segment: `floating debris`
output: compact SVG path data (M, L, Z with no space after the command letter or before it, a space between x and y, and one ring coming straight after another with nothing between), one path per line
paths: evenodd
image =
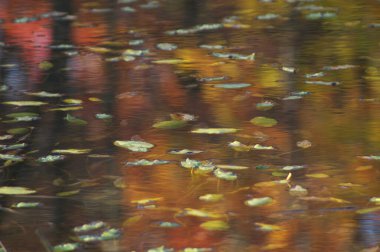
M53 252L67 252L77 250L79 247L80 249L80 243L63 243L65 244L60 244L53 247Z

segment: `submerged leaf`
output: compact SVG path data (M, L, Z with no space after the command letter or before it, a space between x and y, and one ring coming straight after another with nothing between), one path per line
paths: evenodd
M270 127L274 126L278 123L276 119L265 117L254 117L250 122L255 125L257 126L266 127Z
M204 134L220 134L235 133L239 130L238 129L232 128L197 128L199 129L192 130L191 133Z
M125 148L131 151L136 152L147 152L149 149L154 147L154 145L150 143L142 141L124 141L118 140L114 142L114 145L118 147Z
M246 205L252 207L262 206L270 204L274 201L273 200L271 197L263 197L261 198L253 198L244 202L245 204Z
M168 121L164 121L153 124L154 129L155 128L162 129L174 129L181 128L187 125L187 123L186 121L178 120L172 120Z
M226 222L219 220L214 220L212 221L208 221L201 224L200 227L207 230L212 231L224 231L229 229L231 227Z
M11 195L19 195L32 194L37 192L34 190L23 187L18 187L2 186L4 187L0 187L0 194Z

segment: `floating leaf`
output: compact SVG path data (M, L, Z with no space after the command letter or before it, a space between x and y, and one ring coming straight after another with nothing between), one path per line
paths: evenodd
M216 169L214 172L214 174L217 178L229 181L232 181L237 179L237 175L235 173L228 171L224 171L220 169Z
M216 202L220 201L224 199L224 195L222 194L206 194L199 197L199 199L203 201L210 202Z
M252 207L262 206L270 204L274 201L273 200L271 197L263 197L261 198L253 198L244 202L245 204L246 205Z
M326 19L334 18L338 15L334 12L312 12L314 13L310 13L305 16L305 18L309 20L313 20Z
M293 165L291 166L286 166L282 168L282 170L289 171L294 171L298 170L303 169L306 167L302 165Z
M79 188L78 190L66 191L57 193L56 196L61 197L66 197L78 194L80 192Z
M363 186L359 184L347 183L340 183L337 185L344 187L358 187Z
M209 252L214 250L211 248L186 248L184 249L179 251L182 252Z
M156 197L154 198L148 198L144 199L136 200L131 201L131 203L135 204L144 205L155 203L158 201L162 201L164 199L161 197Z
M304 149L309 148L313 145L312 144L309 140L301 140L303 141L298 141L297 143L297 147L303 148Z
M284 97L282 100L286 101L289 100L298 100L303 98L303 96L295 95L289 95L291 96Z
M227 145L236 151L243 152L247 152L252 150L253 148L253 146L251 145L246 145L238 141L235 141L230 143Z
M144 159L142 159L137 161L131 162L126 162L126 165L129 166L146 166L159 165L166 164L170 163L170 161L162 160L152 160L152 161Z
M172 150L168 152L169 154L182 155L190 155L202 153L204 151L197 150L183 149L181 150Z
M274 181L269 181L259 182L253 185L256 187L270 187L280 185L284 185L288 184L288 181L286 180L278 180Z
M23 161L24 159L24 157L10 154L0 154L0 159L2 160L13 161L20 162L18 161Z
M239 130L238 129L232 128L199 128L191 131L192 133L203 134L220 134L235 133Z
M72 104L77 105L82 104L83 101L79 99L76 99L69 98L65 99L62 101L68 104Z
M20 203L16 203L11 206L14 208L35 208L41 206L42 204L38 202L18 202Z
M204 24L196 25L196 26L185 29L181 29L173 30L165 32L168 35L184 35L191 34L203 31L217 30L222 28L224 27L223 24L213 23L209 23L211 24Z
M319 72L315 73L305 74L305 78L317 78L325 76L325 73L323 72Z
M274 126L278 123L276 119L265 117L254 117L250 122L255 125L257 126L266 127L270 127Z
M308 192L308 190L299 185L297 185L295 186L291 188L290 187L289 194L292 196L301 196L299 197L307 196Z
M270 232L273 231L278 231L283 229L280 226L267 224L263 223L260 223L256 222L255 225L259 227L257 228L262 231Z
M170 248L165 248L164 246L160 246L160 247L148 249L148 251L146 252L174 252L174 249Z
M41 157L36 160L39 162L40 162L44 163L60 161L65 159L65 156L63 155L46 155L48 156Z
M37 192L34 190L23 187L18 187L2 186L4 187L0 187L0 194L11 195L20 195L33 194Z
M147 152L149 149L154 147L154 145L150 143L142 141L124 141L118 140L114 142L114 145L118 147L125 148L131 151L136 152Z
M2 102L2 104L18 106L40 106L48 104L49 103L37 101L8 101L6 102Z
M3 150L15 150L24 148L28 145L25 143L18 143L20 144L4 145L0 145L0 149Z
M94 116L98 119L106 120L109 119L110 119L114 116L107 114L97 114Z
M187 122L191 121L195 121L199 118L196 116L191 114L181 113L174 113L170 114L171 119L174 120L178 120Z
M282 70L289 73L294 73L298 70L297 69L293 67L288 67L284 66L280 69Z
M123 57L128 56L141 56L146 55L150 53L149 50L138 50L132 49L128 49L124 51L122 55Z
M254 53L248 55L244 55L235 53L224 53L214 52L213 51L212 56L219 58L229 59L238 60L245 60L254 61L255 59L255 53Z
M158 49L166 51L172 51L177 49L179 47L175 44L171 43L160 43L156 45Z
M22 118L28 117L33 118L37 118L35 117L39 118L39 114L30 112L17 112L19 113L15 113L7 114L6 117L15 118L13 119Z
M155 128L162 129L174 129L181 128L187 125L187 123L186 121L178 120L172 120L168 121L164 121L153 124L154 129Z
M56 149L52 150L52 153L61 154L86 154L90 152L92 150L90 149Z
M188 158L184 161L181 161L181 166L185 168L191 169L198 168L201 164L201 162L197 160L193 160Z
M50 98L57 97L62 97L62 94L56 93L52 93L44 91L39 91L41 92L25 92L25 94L33 96L42 97L46 97Z
M144 216L142 215L138 215L130 217L124 221L122 226L124 227L128 227L133 225L139 222Z
M158 227L165 228L176 228L181 226L181 225L175 222L160 222L158 225Z
M380 203L380 197L372 197L372 199L371 197L369 201L373 203Z
M224 231L229 229L231 227L226 222L219 220L214 220L212 221L208 221L201 224L200 227L207 230L212 231Z
M380 206L376 207L374 207L361 209L356 211L357 214L366 214L374 212L379 212L380 210Z
M92 242L101 241L118 239L121 235L121 231L118 229L112 228L102 232L100 235L84 235L78 236L79 241L86 242Z
M238 89L247 87L251 86L251 84L245 83L230 83L226 84L218 84L214 85L215 88L232 89Z
M210 212L202 210L195 209L189 208L185 208L184 211L180 212L179 216L180 215L187 216L191 216L205 218L221 218L225 216L222 214Z
M371 155L369 156L359 156L360 158L368 160L380 160L380 156Z
M275 104L273 102L269 101L263 101L265 102L258 103L257 102L256 107L258 110L265 111L269 110L274 107Z
M172 64L174 65L179 64L186 63L189 61L182 59L161 59L163 60L158 60L152 61L152 63L157 64Z
M65 118L65 120L72 124L81 125L86 125L88 124L87 121L80 119L69 114L67 114Z
M355 167L355 171L367 171L373 169L373 166L371 165L367 165L365 166L360 166L356 168Z
M80 246L80 244L78 243L63 243L65 244L60 244L53 247L53 252L66 252L73 251L79 248Z
M322 173L314 173L312 174L307 174L304 176L311 178L316 178L320 179L325 178L329 178L330 176L326 174Z
M83 109L83 107L79 106L74 106L72 107L65 107L57 108L49 109L49 111L73 111Z
M311 196L307 197L300 197L299 199L307 201L312 201L327 202L344 203L349 203L351 202L342 199L331 197L322 197Z
M259 20L271 20L276 19L280 17L278 14L271 13L267 13L267 14L260 15L256 17Z
M307 81L304 83L309 84L317 85L332 86L336 86L340 84L340 82L334 81Z
M24 134L29 133L31 129L29 128L24 127L22 128L16 128L10 129L6 131L9 134L16 135L20 135Z
M54 65L50 62L48 61L43 61L38 65L39 69L40 69L44 71L51 70L49 69L53 68Z
M79 226L73 228L73 231L77 233L84 232L92 231L98 229L108 226L107 225L105 222L101 221L93 221L93 222Z
M227 165L219 164L215 166L220 169L233 170L245 170L249 168L250 167L245 166L231 165Z
M253 149L258 150L274 150L274 147L272 146L264 146L259 144L255 144L253 147Z

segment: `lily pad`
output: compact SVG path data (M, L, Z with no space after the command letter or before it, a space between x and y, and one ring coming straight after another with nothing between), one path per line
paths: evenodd
M8 101L6 102L2 102L2 104L18 106L40 106L48 104L49 103L37 101Z
M48 156L41 157L37 159L38 162L45 163L60 161L65 159L65 156L63 155L46 155Z
M187 123L186 121L178 120L172 120L168 121L164 121L153 124L154 129L155 128L162 129L174 129L181 128L187 125Z
M208 221L201 224L200 227L207 230L212 231L224 231L229 229L231 227L226 222L219 220L214 220L212 221Z
M52 150L52 153L61 154L86 154L90 152L92 150L90 149L56 149Z
M228 171L224 171L221 169L216 169L214 172L214 174L217 178L229 181L232 181L237 179L237 175L235 173Z
M148 166L159 165L166 164L170 163L170 161L162 160L152 160L152 161L144 159L142 159L137 161L131 162L127 162L126 165L129 166Z
M251 86L251 84L245 83L230 83L226 84L215 84L214 86L215 88L232 89L238 89L247 87Z
M184 161L181 161L181 166L185 168L192 169L197 168L201 165L201 161L195 160L194 160L188 158Z
M255 125L257 126L266 127L270 127L274 126L278 123L277 120L273 119L274 118L263 117L259 116L261 117L256 117L251 120L250 122Z
M224 195L222 194L206 194L199 197L199 199L203 201L210 202L216 202L220 201L224 199Z
M239 130L238 129L232 128L197 128L199 129L192 130L191 133L204 134L222 134L235 133Z
M118 140L114 142L114 145L118 147L125 148L131 151L136 152L147 152L149 149L154 147L154 145L150 143L142 141L124 141Z
M87 121L84 120L73 116L69 114L67 114L65 118L65 120L72 124L79 125L86 125L88 124Z
M20 195L33 194L37 192L34 190L23 187L19 187L3 186L4 187L0 187L0 194L11 195Z
M63 243L65 244L60 244L53 247L53 252L66 252L73 251L79 248L80 247L80 243Z
M73 231L77 233L84 232L92 231L98 229L108 226L107 225L105 222L101 221L93 221L93 222L79 226L73 228Z
M262 206L270 204L274 201L273 200L271 197L263 197L261 198L253 198L244 202L245 204L246 205L252 207Z

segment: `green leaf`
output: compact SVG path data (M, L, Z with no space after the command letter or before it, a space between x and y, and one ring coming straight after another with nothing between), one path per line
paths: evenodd
M218 84L212 85L216 88L231 89L238 89L247 87L251 86L251 84L245 83L229 83L227 84Z
M254 198L245 201L245 205L252 207L262 206L270 204L274 201L273 200L271 197L264 197L260 198Z
M158 165L167 164L171 162L164 160L152 160L152 161L144 159L143 159L132 162L127 162L126 165L129 166L149 166Z
M263 101L265 102L258 103L257 102L256 107L258 110L265 111L269 110L274 107L275 104L273 102L269 101Z
M2 186L4 187L0 187L0 194L11 195L23 195L36 193L36 191L34 190L23 187L18 187Z
M73 106L71 107L65 107L57 108L49 109L49 111L73 111L83 109L83 107L81 106Z
M181 166L185 168L192 169L197 168L201 165L201 161L195 160L194 160L188 158L184 161L181 161Z
M12 118L33 117L39 117L39 114L30 112L17 112L19 113L14 113L8 114L5 116Z
M8 101L6 102L2 102L2 104L18 106L39 106L49 104L45 102L35 101Z
M24 157L10 154L0 154L0 159L2 160L13 161L20 162L18 161L23 161L24 159Z
M153 124L154 129L155 128L162 129L174 129L181 128L187 125L187 123L186 121L176 120L172 120L168 121L164 121Z
M229 229L231 227L226 222L219 220L214 220L212 221L208 221L201 224L200 227L207 230L212 231L224 231Z
M61 197L66 197L78 194L80 192L79 188L78 190L66 191L57 193L56 196Z
M142 141L124 141L118 140L114 142L114 145L118 147L125 148L131 151L136 152L147 152L149 149L154 147L154 145L150 143Z
M238 129L232 128L197 128L199 129L192 130L191 133L204 134L220 134L235 133L239 130Z
M274 126L278 123L276 119L265 117L254 117L250 122L255 125L257 126L266 127L270 127Z
M78 105L83 103L83 101L79 99L67 98L68 99L64 99L63 102L69 104L73 104Z

